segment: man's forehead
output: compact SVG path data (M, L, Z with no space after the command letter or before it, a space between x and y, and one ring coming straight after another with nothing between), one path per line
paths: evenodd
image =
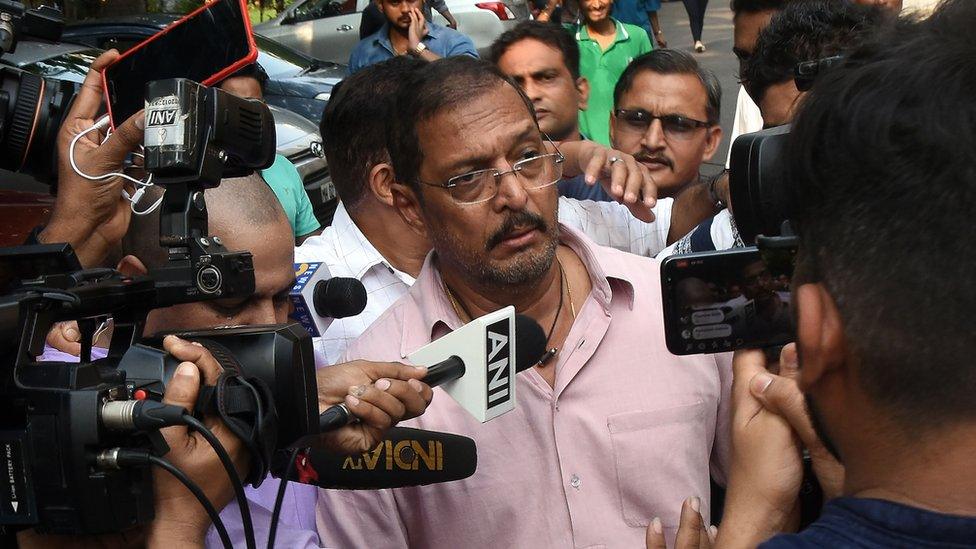
M450 108L439 111L418 126L418 135L424 155L424 164L439 159L438 164L448 164L465 158L474 153L489 154L507 150L525 136L538 136L538 127L529 109L517 91L507 82L500 81L497 88Z
M662 74L646 70L636 75L630 87L621 97L618 108L632 109L641 108L658 115L672 113L701 116L706 112L708 98L704 85L696 74Z
M499 59L498 66L505 74L523 76L540 71L554 69L567 69L562 51L553 46L532 38L527 38L512 44L509 48Z

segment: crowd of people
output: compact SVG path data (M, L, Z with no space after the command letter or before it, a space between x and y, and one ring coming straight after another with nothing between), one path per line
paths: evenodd
M340 202L330 227L308 221L288 168L279 165L206 191L211 233L254 257L255 293L247 298L190 303L152 311L145 332L285 322L295 262L322 262L333 275L358 278L367 290L367 306L360 315L336 320L314 343L320 408L343 402L360 421L323 436L323 445L339 453L367 452L393 424L461 434L478 443L478 472L465 480L407 488L345 492L289 483L276 532L282 547L919 547L976 547L976 482L970 470L976 443L976 368L971 361L974 251L956 242L976 204L975 5L967 0L947 0L927 19L897 18L898 5L846 0L733 0L735 53L740 60L741 94L737 114L734 134L792 123L785 159L799 247L791 297L795 340L771 363L762 351L676 356L665 345L659 257L743 246L732 213L728 176L701 177L701 164L715 155L722 137L720 84L691 54L666 47L650 2L628 7L605 0L548 3L537 18L501 35L484 61L459 31L432 23L420 0L378 0L385 21L355 48L348 77L334 89L321 121L322 143ZM516 410L484 424L446 395L422 382L427 370L402 363L411 352L482 315L510 305L545 329L547 358L518 376ZM132 218L118 178L91 181L78 177L62 155L58 195L51 219L36 236L39 242L70 242L84 267L110 266L128 274L144 274L167 260L159 242L158 214ZM156 476L156 521L134 535L101 538L100 544L220 546L206 513L183 487L162 474ZM244 525L218 461L185 430L166 429L172 463L185 468L217 506L235 544L243 544ZM145 123L138 113L104 140L95 131L81 139L75 157L85 173L113 172L141 140ZM213 383L221 369L207 350L170 335L164 345L183 362L164 399L191 409L201 382ZM112 50L96 59L58 137L60 150L94 124L102 93L99 71L119 55ZM246 491L258 544L267 542L278 481L272 478ZM823 491L825 505L811 524L800 522L799 501L805 454ZM776 300L777 318L786 318L786 286L757 267L727 299L751 300L750 279ZM66 323L49 334L48 359L78 354L77 329ZM260 99L261 75L251 69L223 82L226 91ZM49 538L25 530L18 539L25 546L95 542ZM215 429L234 457L244 452L229 430ZM706 1L686 0L689 12L703 13ZM621 21L627 11L646 15L635 25Z

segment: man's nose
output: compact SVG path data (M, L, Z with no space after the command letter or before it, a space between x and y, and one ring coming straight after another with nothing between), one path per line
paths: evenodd
M666 148L667 143L662 124L660 120L655 119L651 121L651 123L648 128L644 133L641 140L641 144L647 149L653 151L660 150Z
M506 209L519 211L525 209L528 199L528 195L522 180L515 172L509 172L500 176L497 183L498 187L496 196L492 202L495 210L500 211Z

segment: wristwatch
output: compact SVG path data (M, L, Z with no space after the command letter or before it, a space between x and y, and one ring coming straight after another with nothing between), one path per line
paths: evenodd
M420 56L423 52L427 50L426 46L423 42L419 42L417 46L409 50L410 53L416 56Z
M724 176L730 172L726 169L711 178L708 182L707 187L710 199L714 203L716 208L720 210L727 208L728 205L724 202L718 194L715 187L717 182Z

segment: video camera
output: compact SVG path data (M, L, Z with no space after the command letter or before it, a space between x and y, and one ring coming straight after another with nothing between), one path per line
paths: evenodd
M732 143L729 174L732 209L735 226L746 247L721 251L674 255L661 262L666 342L670 351L678 355L732 351L739 348L776 347L794 339L790 290L798 243L789 221L794 206L784 167L784 161L790 126L781 126L741 136Z
M147 276L128 277L108 268L83 269L68 244L50 244L0 249L0 357L0 453L5 473L0 488L0 527L32 527L43 533L90 534L121 531L153 520L153 483L149 466L169 451L158 430L167 425L184 424L203 432L207 428L181 409L158 402L179 361L160 350L159 340L143 339L143 326L150 309L194 301L248 295L255 289L251 253L227 251L217 236L208 235L205 189L218 185L222 177L242 175L271 165L274 159L274 127L267 106L180 78L148 84L145 168L165 190L160 215L160 244L169 251L167 263ZM181 337L204 344L225 368L216 387L203 387L196 411L219 416L250 452L252 466L245 480L257 486L266 477L272 452L318 430L318 407L310 336L297 324L183 332ZM82 336L82 362L39 362L47 334L56 321L77 320ZM96 323L110 317L115 326L107 356L92 360L92 341Z
M40 76L12 67L0 66L0 168L30 174L42 182L52 184L56 173L56 139L58 131L80 84ZM0 0L0 56L14 52L22 36L55 42L60 39L64 24L61 11L49 6L28 10L22 3L11 0Z

